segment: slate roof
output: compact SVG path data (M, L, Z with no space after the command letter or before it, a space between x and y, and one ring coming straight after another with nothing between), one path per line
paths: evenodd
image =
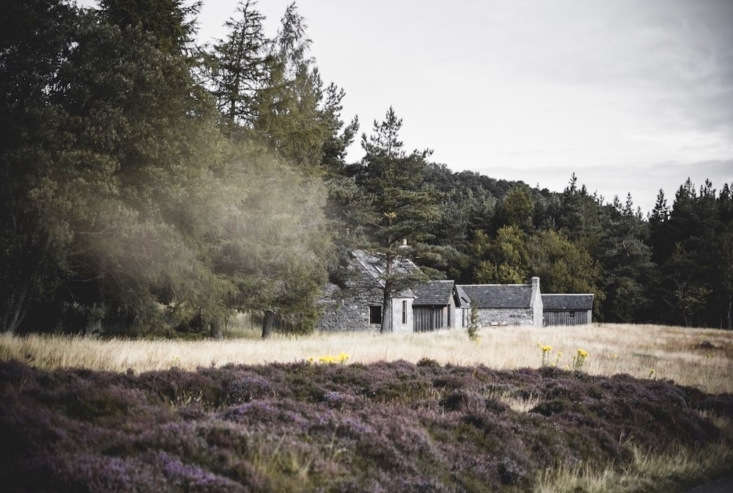
M459 287L467 294L470 299L471 305L481 309L510 308L531 308L531 292L532 288L530 284L475 284L473 285L460 285Z
M588 310L592 310L593 306L593 294L542 294L543 308L544 311L565 311Z
M450 280L437 280L418 284L413 290L415 293L415 299L412 306L439 305L449 305L453 291L454 281Z
M455 285L457 297L456 306L460 308L468 308L471 306L471 302L470 298L466 293L461 285Z
M384 279L382 278L384 271L384 261L376 255L367 252L363 250L355 250L351 253L362 270L377 283L380 287L384 287ZM409 259L402 257L395 261L393 268L396 273L402 273L419 272L419 268ZM414 292L410 289L406 289L393 295L396 297L414 297Z

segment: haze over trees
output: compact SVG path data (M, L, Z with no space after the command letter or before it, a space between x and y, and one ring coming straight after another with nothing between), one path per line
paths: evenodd
M543 291L594 292L596 319L604 321L644 321L733 328L733 198L730 184L682 184L669 204L662 191L648 218L630 198L608 200L588 192L574 175L561 194L431 163L429 151L405 151L399 136L401 120L392 107L362 140L363 159L348 164L345 153L359 132L358 118L346 122L341 112L345 90L323 80L310 51L306 22L294 2L286 9L275 37L267 37L256 1L242 1L227 24L227 35L210 47L193 44L198 4L176 0L149 3L130 0L103 0L98 10L79 8L60 0L10 1L0 21L0 281L0 331L59 331L141 335L218 335L234 311L252 311L262 315L265 335L271 330L309 331L318 315L317 300L325 281L343 282L342 260L350 249L369 246L393 259L402 240L407 238L411 255L428 276L470 282L524 282L530 275L541 275Z

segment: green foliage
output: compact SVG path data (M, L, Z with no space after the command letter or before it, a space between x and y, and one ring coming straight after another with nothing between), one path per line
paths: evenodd
M226 37L217 41L210 52L202 52L206 63L205 76L213 87L212 93L216 99L218 108L224 118L225 125L230 132L238 125L251 126L257 118L256 108L258 91L263 90L268 74L268 65L270 61L267 55L267 46L269 42L265 36L263 28L264 17L256 8L256 1L245 0L238 3L236 13L225 24L228 32Z
M201 1L193 1L188 6L184 0L100 0L100 7L103 15L110 24L118 26L123 30L130 29L139 29L146 33L150 33L157 48L164 52L179 54L192 42L196 30L195 19L201 5Z
M345 93L334 84L324 87L320 73L309 53L311 41L306 35L307 26L294 1L287 8L281 20L281 26L275 39L271 41L267 62L267 75L263 86L257 93L253 126L256 136L268 143L272 150L294 165L311 170L325 162L331 165L338 165L358 128L358 120L354 119L345 129L340 118L342 100Z
M601 276L601 269L586 250L572 242L561 234L554 231L544 231L537 234L535 238L528 244L530 264L530 271L541 278L544 292L553 293L595 293L597 301L602 302L603 295L597 286Z
M217 336L232 309L272 309L292 327L307 331L316 316L314 300L325 278L325 261L330 249L322 211L327 193L319 181L294 170L284 160L251 141L229 141L218 131L216 107L192 76L186 53L169 52L156 28L140 22L124 23L121 12L146 12L147 4L107 2L101 16L92 11L63 10L16 12L29 23L47 23L60 38L51 37L33 53L20 30L10 41L19 60L40 55L50 63L35 67L39 84L33 86L21 67L8 63L2 65L13 85L8 88L29 101L25 106L9 109L35 118L13 118L10 131L18 136L4 143L1 155L4 170L2 247L8 261L3 263L3 279L18 278L19 284L2 283L2 320L5 330L19 330L21 326L50 330L66 317L77 324L71 330L103 326L105 331L146 334L156 331L169 334L175 329Z
M508 225L516 226L525 229L529 229L532 225L533 204L526 187L517 186L511 190L505 197L502 206L502 212L505 220Z
M474 278L480 283L522 283L529 277L528 236L516 226L505 226L498 230L496 239L492 241L488 240L488 235L479 231L474 239L474 248L478 258L486 258L478 263Z

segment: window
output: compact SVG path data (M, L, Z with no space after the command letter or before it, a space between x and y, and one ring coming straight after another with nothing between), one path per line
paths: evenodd
M381 324L382 320L382 306L369 306L369 320L370 324Z
M403 300L402 303L402 325L407 324L407 304L405 300Z

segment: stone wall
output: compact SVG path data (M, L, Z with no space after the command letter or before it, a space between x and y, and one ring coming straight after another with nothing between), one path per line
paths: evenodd
M383 291L377 282L367 274L357 268L351 267L344 288L328 283L319 302L322 315L316 325L316 330L329 331L359 331L380 330L380 324L370 324L369 306L382 306Z
M382 306L381 289L368 288L362 290L355 287L343 289L330 283L326 288L324 295L319 302L322 315L316 325L316 329L324 331L365 330L380 330L380 324L370 324L369 306Z
M534 326L534 311L531 307L524 309L478 309L479 326L483 327L509 325L521 325Z

